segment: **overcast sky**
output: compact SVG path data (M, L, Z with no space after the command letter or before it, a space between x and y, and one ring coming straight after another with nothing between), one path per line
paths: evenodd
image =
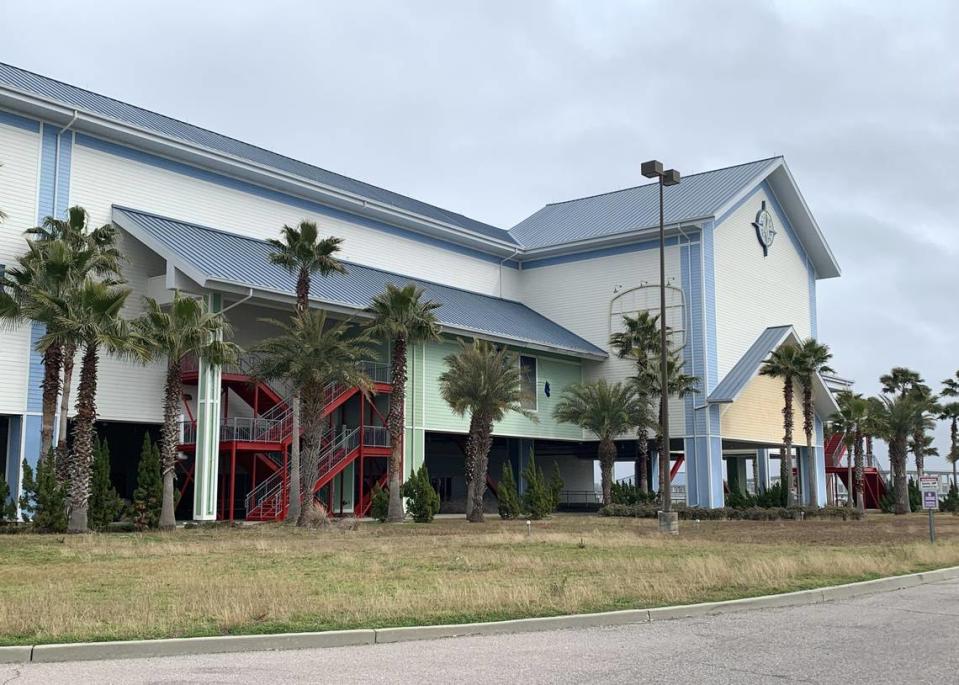
M508 228L546 203L637 185L641 160L656 157L687 174L783 153L841 265L843 277L819 283L819 334L834 349L836 369L867 393L878 391L877 377L894 365L913 366L935 385L958 368L956 300L959 200L959 54L955 39L959 3L889 2L595 2L277 2L57 2L0 0L0 61L36 71ZM948 451L946 429L938 432L939 450Z

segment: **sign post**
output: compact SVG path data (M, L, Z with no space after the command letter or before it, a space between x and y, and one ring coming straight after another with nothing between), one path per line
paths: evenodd
M934 512L939 509L938 488L938 476L921 476L919 479L920 488L922 496L922 503L923 509L928 510L930 543L935 543L936 537Z

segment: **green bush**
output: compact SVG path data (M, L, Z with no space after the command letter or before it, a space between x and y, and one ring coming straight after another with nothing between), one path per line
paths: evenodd
M57 482L55 471L53 451L45 458L39 461L35 476L33 470L25 460L23 464L23 477L20 507L24 520L32 522L34 528L43 532L65 532L67 528L67 519L66 508L67 500L65 487Z
M562 478L558 463L554 461L553 470L548 483L548 486L551 498L551 512L554 512L558 509L562 492L564 490L565 484Z
M940 511L945 512L959 513L959 490L954 482L950 487L947 496L940 501Z
M371 496L371 516L382 523L386 521L388 517L389 501L389 497L388 490L383 488L377 482L373 488Z
M754 498L754 506L765 508L785 507L787 502L786 493L784 486L780 481L763 491L757 494Z
M90 528L94 530L103 530L117 519L122 507L122 502L113 485L110 475L110 455L108 443L100 440L97 436L94 445L94 455L92 467L92 473L91 494L89 502L88 518Z
M133 494L133 507L134 523L139 530L153 529L158 527L162 504L162 489L161 460L159 447L153 444L148 433L144 437L137 474L137 487Z
M738 509L745 509L755 507L757 506L757 498L747 493L742 493L738 491L731 491L725 498L727 507Z
M426 523L432 521L440 506L439 496L430 481L425 463L404 483L402 495L407 499L407 513L411 515L414 521L420 523Z
M885 513L894 513L897 496L896 489L891 479L886 480L886 493L879 502L881 511ZM908 481L908 487L910 510L914 512L922 510L922 496L918 484L911 476Z
M523 495L523 509L531 519L538 520L548 516L555 511L556 503L552 487L547 481L541 469L537 467L532 450L528 462L523 471L523 476L526 482L526 489Z
M511 464L508 461L503 464L502 476L497 489L498 511L501 518L505 520L514 519L518 518L521 513L521 505L515 480L513 476Z
M16 506L12 492L8 486L2 474L0 474L0 525L15 522L17 518Z
M643 492L638 486L627 483L623 483L613 482L611 490L612 499L612 503L629 505L640 504L649 504L655 501L657 497L656 492Z

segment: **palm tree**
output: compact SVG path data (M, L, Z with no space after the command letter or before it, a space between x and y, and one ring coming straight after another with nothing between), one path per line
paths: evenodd
M80 342L83 350L77 395L75 420L73 428L73 450L69 460L69 480L68 505L70 510L68 532L88 532L87 513L93 453L94 424L96 419L96 398L99 355L103 352L146 359L146 350L130 333L129 326L120 313L131 290L88 277L83 283L64 295L56 298L43 295L44 305L57 312L53 320L55 330L42 337L39 343L44 346L67 337Z
M659 463L659 497L663 511L671 511L671 485L670 472L671 468L669 446L664 444L661 428L665 403L670 395L682 399L688 394L698 392L700 378L684 373L682 360L677 353L671 353L667 359L667 394L661 393L661 372L659 350L652 357L650 367L644 375L631 377L630 381L637 393L643 392L644 387L651 397L659 397L657 420L655 426L656 432L656 447Z
M295 313L301 317L308 311L312 275L318 273L324 277L336 272L345 273L345 267L336 259L335 254L340 251L341 239L334 237L320 239L316 223L304 219L295 228L285 224L281 231L282 240L272 239L267 240L273 250L269 257L271 263L281 266L296 277L295 291L296 295ZM290 397L293 422L293 439L291 443L291 462L298 466L300 462L301 443L299 438L301 418L301 388L295 387ZM291 497L288 520L300 520L300 499Z
M793 417L794 383L802 379L806 366L799 347L792 345L785 345L772 352L762 365L760 374L783 380L783 390L784 406L782 411L784 422L784 435L781 450L781 480L787 495L787 506L794 506L796 502L793 481L792 455L793 443Z
M223 341L223 334L229 332L229 325L221 315L207 312L202 300L185 296L176 291L169 306L165 309L153 298L145 298L145 313L132 323L152 358L166 360L166 373L164 397L164 421L161 431L160 445L163 481L162 504L159 527L168 530L175 529L174 498L174 475L177 446L179 441L177 421L182 397L182 362L186 356L195 356L216 365L235 361L239 349L232 343Z
M649 404L641 399L629 384L618 383L610 384L604 378L594 383L570 385L563 393L552 414L560 422L574 424L596 435L599 440L597 454L601 469L603 498L604 506L612 503L612 479L616 453L615 438L643 424L649 424L652 420Z
M469 433L466 447L467 519L472 522L484 522L484 501L489 451L491 446L493 426L509 412L517 412L536 422L535 415L521 407L520 375L516 355L503 348L498 349L489 342L477 339L470 344L460 340L461 350L445 357L446 369L439 378L441 396L458 416L470 415Z
M658 327L658 315L651 315L647 312L641 312L633 318L627 315L623 316L624 330L611 335L610 344L620 359L631 358L636 366L636 379L647 379L656 370L652 368L653 361L659 350L660 338ZM637 438L636 457L634 465L634 483L644 493L649 491L648 474L649 452L649 425L639 425L637 429ZM649 405L652 400L652 390L647 382L637 383L633 385L639 399Z
M439 340L440 327L435 312L441 305L430 300L423 300L423 290L411 283L401 288L389 282L385 290L374 297L367 310L373 317L369 330L372 335L392 342L391 367L391 379L392 391L389 399L388 424L392 450L389 462L389 507L387 520L391 522L402 521L405 517L401 498L402 472L405 426L405 403L408 355L408 346L431 341Z
M832 418L834 430L842 430L845 436L844 441L846 445L850 466L854 465L854 477L849 479L849 506L853 505L853 496L855 496L855 505L861 511L865 510L864 497L863 445L864 434L863 425L867 417L869 409L869 403L861 394L857 394L850 391L844 391L837 394L837 403L840 409Z
M896 394L905 395L918 385L922 384L923 380L919 373L905 367L894 367L889 374L885 374L880 377L880 383L884 392L888 394Z
M814 449L815 415L815 406L813 396L813 386L815 377L821 374L835 372L828 364L832 356L828 346L820 343L813 338L808 338L799 344L803 372L800 378L802 389L803 426L806 439L807 453L812 457ZM813 493L818 492L818 472L815 466L815 460L811 460L813 463L811 483Z
M950 449L947 455L947 460L953 465L954 485L957 481L956 475L957 463L959 460L959 402L954 401L945 404L940 407L940 414L939 419L950 421ZM945 396L956 396L951 394L947 395L945 389L942 394Z
M286 520L305 525L309 512L308 508L299 506L305 495L312 502L313 488L317 480L324 428L325 389L332 383L357 388L368 394L372 389L372 383L360 367L360 362L369 359L373 353L366 333L355 334L348 320L329 324L326 312L305 310L302 314L295 315L289 323L267 320L281 330L279 335L263 341L253 348L256 376L266 380L281 379L291 384L295 393L303 398L301 412L293 411L293 445L299 441L299 417L302 412L303 434L302 465L299 450L291 452L289 507Z
M865 442L865 461L867 466L871 468L875 466L874 451L874 438L881 438L881 423L879 418L882 411L882 405L878 397L869 397L867 400L867 411L866 416L862 423L862 430Z
M931 444L931 439L927 440L927 431L934 428L936 417L942 412L935 396L927 385L918 383L910 390L910 394L920 411L916 419L909 444L909 448L914 457L918 476L922 476L924 472L924 457L933 453L927 452L927 446Z
M896 497L895 514L906 514L910 512L906 467L908 440L923 412L922 406L910 395L901 393L893 396L884 395L879 398L882 405L877 417L883 439L888 443L890 463L892 468Z

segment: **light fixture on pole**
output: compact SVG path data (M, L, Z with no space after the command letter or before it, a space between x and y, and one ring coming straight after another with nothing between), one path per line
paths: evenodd
M664 170L662 162L655 160L650 160L641 164L641 172L644 177L658 179L659 191L660 282L660 396L662 420L661 431L662 438L659 457L660 493L662 508L659 517L660 531L678 533L678 515L671 509L670 446L669 416L668 401L669 394L668 383L668 373L669 353L667 335L666 304L665 230L664 213L664 187L680 184L680 173L674 169Z

